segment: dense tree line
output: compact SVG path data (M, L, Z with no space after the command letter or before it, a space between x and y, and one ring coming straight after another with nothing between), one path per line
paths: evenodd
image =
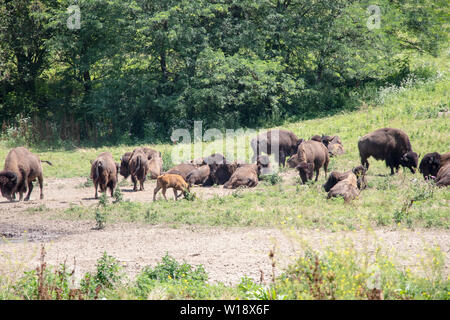
M408 54L417 51L435 54L447 39L445 22L448 17L448 3L443 0L379 0L374 10L372 1L338 0L134 0L0 0L0 123L3 131L24 122L31 140L38 141L48 138L84 142L130 142L134 140L168 140L171 129L179 127L190 128L195 120L204 120L203 126L220 128L251 127L276 123L289 117L303 117L342 108L351 90L369 83L382 84L405 75L408 71ZM68 28L74 13L68 9L72 4L80 7L80 28Z

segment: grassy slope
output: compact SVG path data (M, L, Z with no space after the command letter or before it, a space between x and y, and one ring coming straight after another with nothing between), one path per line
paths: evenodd
M341 199L326 200L321 185L325 181L322 173L318 183L307 186L300 185L294 180L284 181L281 185L271 186L260 184L259 190L228 197L205 200L195 200L195 204L187 201L165 203L161 201L152 204L126 203L109 207L110 219L156 223L223 225L247 225L270 226L282 224L334 230L351 230L367 226L379 226L405 224L411 227L417 226L449 228L449 210L450 192L446 189L437 189L424 182L420 175L402 171L394 177L385 176L390 172L382 161L368 160L371 164L368 178L370 187L362 193L359 199L346 206ZM297 123L287 123L281 126L294 132L300 137L308 138L315 134L336 134L340 136L346 149L346 154L331 160L330 170L345 171L360 163L356 142L361 136L378 128L388 126L403 129L410 137L414 151L423 154L430 152L447 152L450 148L450 122L448 118L438 117L438 111L449 109L450 93L450 84L448 72L449 57L441 57L430 62L437 64L442 75L433 80L399 88L390 88L383 90L376 105L362 105L360 110ZM84 149L68 151L39 152L42 159L53 161L54 167L45 166L46 177L60 177L87 176L90 168L89 161L102 151L110 151L117 161L124 152L132 150L135 146L119 146L114 148ZM63 216L93 218L92 209L74 207ZM151 146L167 154L174 148L169 145ZM402 207L412 199L418 200L409 211L402 211ZM0 159L4 158L8 150L5 146L0 145ZM220 146L220 140L204 146Z

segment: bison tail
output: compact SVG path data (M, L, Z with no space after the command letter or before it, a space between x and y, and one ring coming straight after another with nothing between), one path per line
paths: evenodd
M45 160L41 160L41 162L44 162L52 166L54 165L49 161Z

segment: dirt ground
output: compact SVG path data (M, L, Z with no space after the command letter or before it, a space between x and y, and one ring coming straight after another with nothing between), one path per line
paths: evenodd
M73 221L48 219L45 214L47 210L67 208L73 205L89 206L96 203L93 187L83 188L86 178L73 178L69 179L46 179L44 190L45 200L38 200L39 190L35 189L29 202L12 202L0 201L0 275L5 274L19 276L23 270L30 269L38 263L41 244L45 244L47 264L55 265L66 261L69 266L76 264L75 274L78 279L84 272L95 270L95 263L104 251L118 259L131 279L146 265L155 265L167 253L180 261L184 260L195 265L202 264L209 275L211 283L219 281L228 284L236 284L245 275L257 280L270 281L273 271L278 276L284 267L308 247L319 250L327 246L333 246L347 239L353 241L356 249L364 253L373 253L377 244L382 244L382 248L396 259L399 264L415 269L419 268L418 255L424 253L424 248L439 245L446 256L446 266L448 266L450 235L446 230L416 230L392 231L387 228L376 230L369 234L365 231L343 232L334 233L307 229L291 231L272 228L204 227L190 226L175 228L124 223L109 224L104 230L93 230L94 221ZM147 181L145 192L130 192L132 188L129 184L121 187L125 200L151 202L155 181ZM196 187L193 191L201 198L208 198L217 195L228 195L234 191L221 188L203 188ZM274 271L269 256L270 249L275 251L275 266ZM174 197L170 190L167 196ZM39 213L44 204L46 209ZM282 175L290 176L291 172Z

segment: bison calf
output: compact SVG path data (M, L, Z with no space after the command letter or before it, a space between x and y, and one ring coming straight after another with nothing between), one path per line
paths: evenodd
M8 154L5 160L4 170L0 172L0 187L3 198L4 197L11 201L15 200L15 194L18 192L20 196L19 201L21 201L24 193L28 190L28 193L24 200L29 201L31 193L33 189L33 182L37 177L40 188L40 199L44 199L43 190L43 172L40 158L22 146L11 150ZM41 161L47 163L53 165L48 161Z
M169 188L173 188L175 200L177 200L182 194L186 197L187 192L190 191L190 187L186 182L181 175L175 174L164 174L157 177L157 183L154 192L153 201L157 200L156 199L156 195L160 189L162 189L162 193L166 201L167 200L166 195L166 190ZM177 191L178 190L182 191L178 196Z
M97 190L99 186L101 192L106 192L108 187L111 193L111 197L113 197L114 190L117 184L119 168L118 164L114 162L112 155L108 152L103 152L92 162L91 169L91 174L90 176L93 181L95 189L95 199L98 199L98 192Z

